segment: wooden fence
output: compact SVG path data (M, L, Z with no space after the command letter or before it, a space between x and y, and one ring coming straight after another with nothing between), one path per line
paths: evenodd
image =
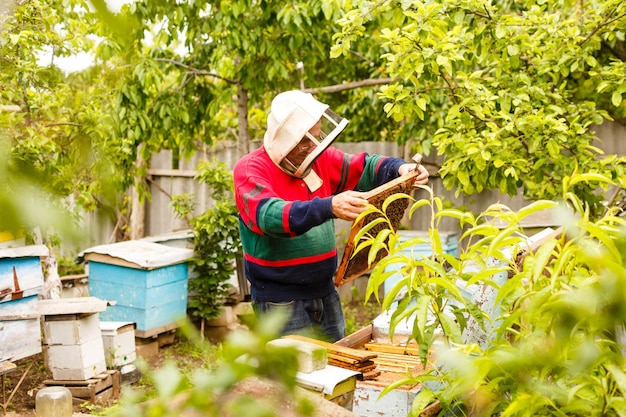
M202 160L210 160L214 158L232 169L238 159L238 152L234 143L198 151L194 156L187 160L181 160L178 167L174 170L172 152L164 151L152 157L149 172L152 199L145 204L144 236L158 236L190 228L184 220L176 217L170 203L172 195L191 194L195 196L195 214L201 213L214 203L206 186L194 180L195 169ZM495 191L488 191L468 196L454 197L454 190L447 190L443 187L441 179L437 174L437 168L443 159L438 156L428 156L424 163L431 175L429 183L437 197L451 201L457 206L463 205L477 214L492 204L498 202L516 210L527 204L521 196L512 197ZM606 123L596 129L603 141L598 145L608 154L626 155L626 128L616 123ZM409 161L412 155L403 155L404 150L395 143L383 142L364 142L360 143L336 143L337 147L347 152L353 153L363 151L370 153L402 157ZM97 215L91 215L86 218L84 226L85 236L89 236L89 241L82 244L84 248L93 245L114 242L114 224L96 221ZM419 213L410 220L406 218L402 225L414 230L427 230L431 221L430 216ZM337 239L340 246L348 236L350 224L337 219L336 223ZM458 232L458 226L454 220L446 219L438 226L441 232ZM543 227L550 225L551 219L537 219L536 226ZM427 198L425 191L416 191L414 198Z

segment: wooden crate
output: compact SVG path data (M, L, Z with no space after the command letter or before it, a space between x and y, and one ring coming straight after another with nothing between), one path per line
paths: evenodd
M63 386L69 389L72 394L73 400L75 404L79 404L88 401L92 403L104 403L110 400L118 398L120 394L121 374L119 370L107 370L91 378L84 380L46 380L42 382L41 389L45 386Z

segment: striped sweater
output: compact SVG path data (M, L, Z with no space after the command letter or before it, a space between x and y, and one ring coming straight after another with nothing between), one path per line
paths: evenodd
M405 162L401 159L363 153L351 155L332 147L324 151L313 165L313 169L323 181L323 186L314 192L310 192L303 180L287 175L276 166L262 147L241 158L234 168L234 181L236 201L239 212L240 234L243 247L246 278L250 281L252 299L260 301L282 301L321 298L335 290L333 278L337 265L337 251L331 201L333 195L349 190L368 191L397 177L399 166Z

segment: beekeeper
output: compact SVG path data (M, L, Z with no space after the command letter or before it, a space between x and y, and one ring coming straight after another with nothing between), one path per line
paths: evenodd
M349 154L331 146L337 137L348 125L348 121L334 113L327 105L316 100L312 95L299 91L289 91L278 94L272 101L263 146L251 152L239 160L234 169L234 185L239 216L239 227L244 254L245 274L250 283L250 290L254 311L258 315L275 308L284 308L288 313L289 319L282 334L298 333L332 342L345 337L345 323L340 298L335 287L333 277L337 267L337 252L334 223L335 218L352 221L366 208L367 202L363 197L363 193L409 172L417 166L413 163L407 163L402 159L364 153ZM428 172L420 164L416 184L425 184L428 180Z

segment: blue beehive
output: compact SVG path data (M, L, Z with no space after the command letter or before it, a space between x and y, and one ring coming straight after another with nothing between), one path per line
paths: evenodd
M0 249L0 362L7 360L15 361L41 352L41 339L38 309L38 297L43 292L44 278L41 263L41 259L50 255L47 247L43 245L31 245L21 247Z
M114 302L106 311L100 313L100 320L107 321L134 322L136 326L135 334L139 337L149 337L176 328L180 319L186 317L188 292L188 268L187 263L193 255L193 249L178 248L141 240L136 240L98 246L86 250L81 254L88 263L88 289L91 296Z
M425 239L428 243L424 243L416 242L402 250L403 254L410 258L430 257L433 251L431 243L428 241L429 237L427 231L403 230L398 231L400 244L421 238ZM439 232L440 236L443 253L454 255L456 256L458 243L456 233L452 232ZM383 287L384 289L384 294L387 294L391 289L402 277L400 273L392 275L384 281ZM399 270L403 265L390 264L385 271Z

